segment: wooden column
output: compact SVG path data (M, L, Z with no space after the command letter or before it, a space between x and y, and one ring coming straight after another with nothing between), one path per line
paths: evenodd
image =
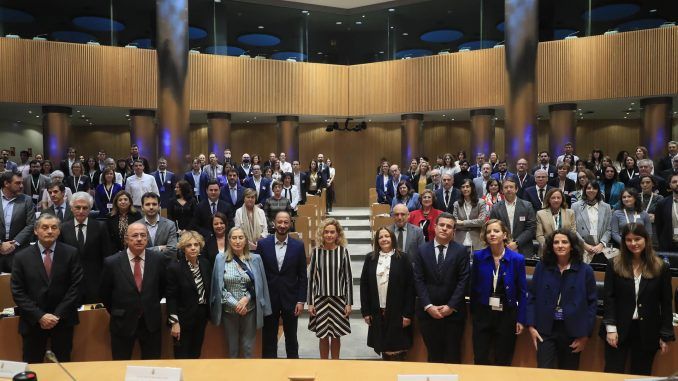
M73 110L69 107L57 106L43 106L42 109L43 116L42 120L43 128L43 148L44 158L52 160L58 167L58 162L64 158L66 149L71 145L70 141L71 123L70 116Z
M549 121L550 125L549 138L549 153L555 157L564 154L563 147L567 142L574 144L576 124L576 115L577 105L574 103L564 103L560 104L554 104L549 106Z
M487 158L491 152L494 152L495 142L494 136L495 120L494 118L495 114L495 109L476 109L470 111L471 133L471 151L469 154L469 158L474 158L469 162L474 162L477 153L483 153Z
M277 116L276 120L277 120L276 132L277 138L277 151L286 153L288 162L299 159L299 116L294 116L285 115L283 116Z
M656 97L654 98L645 98L640 101L642 116L641 145L647 147L650 158L656 161L665 155L666 143L672 139L672 97Z
M151 110L134 109L129 111L130 119L130 134L131 144L138 144L140 155L148 159L150 168L156 168L156 163L158 156L158 133L155 118L155 112Z
M409 167L409 164L412 159L422 155L422 146L423 114L403 114L401 117L401 125L402 129L401 138L401 150L402 154L400 167L404 170Z
M212 112L207 114L208 124L208 152L215 152L219 158L221 158L224 148L231 148L231 113Z

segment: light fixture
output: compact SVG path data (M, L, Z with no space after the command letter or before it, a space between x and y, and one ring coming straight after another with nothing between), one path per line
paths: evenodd
M263 25L259 25L258 28L259 29L264 29L264 26Z
M393 8L389 8L388 10L389 12L393 12L396 10Z
M309 15L310 13L310 12L306 10L302 10L302 14Z
M356 21L355 24L358 25L362 25L362 22L360 21Z
M406 32L403 32L402 34L403 36L407 36L410 35Z
M341 21L336 21L335 24L337 25L341 25L344 23Z

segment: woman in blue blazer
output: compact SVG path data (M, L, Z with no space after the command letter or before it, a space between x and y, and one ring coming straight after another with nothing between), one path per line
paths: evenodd
M596 318L597 300L596 283L593 272L590 266L582 262L583 251L576 235L568 230L557 230L547 237L543 259L537 264L529 290L526 321L536 349L538 368L554 368L575 370L579 368L579 358L593 330Z
M96 206L99 213L99 218L106 218L113 208L113 200L116 194L123 189L121 185L115 182L115 172L111 169L105 169L102 174L101 178L101 183L96 186L94 198Z
M473 337L474 363L481 365L494 365L511 366L517 336L522 333L525 324L527 291L524 256L505 247L511 240L511 235L504 223L497 219L491 219L484 224L481 231L481 238L488 247L475 253L471 273L471 312L473 316ZM490 361L490 349L494 350L494 362Z
M600 182L601 186L601 190L604 195L604 201L611 206L613 210L619 208L621 204L620 202L622 193L625 187L624 183L618 181L618 177L616 169L613 166L609 165L602 168L602 174Z
M263 328L263 317L272 314L266 275L261 257L257 254L250 254L249 249L249 243L242 229L237 226L228 232L226 253L219 252L216 257L213 270L210 297L211 320L213 324L218 325L223 322L230 358L252 358L257 329Z
M405 180L401 180L398 185L398 194L393 197L391 204L391 210L398 204L402 204L406 205L409 211L411 212L420 208L421 207L419 194L415 192L410 183Z

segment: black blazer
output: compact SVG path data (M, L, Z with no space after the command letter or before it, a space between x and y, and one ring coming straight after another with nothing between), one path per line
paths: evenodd
M461 193L459 189L452 187L450 190L450 199L449 204L445 207L444 195L445 189L442 187L435 192L435 201L434 208L448 213L452 214L454 210L454 205L455 201L459 200L461 196Z
M79 191L85 191L85 192L89 191L91 187L91 183L90 179L88 175L82 175L76 183L77 177L72 176L68 176L64 179L64 183L66 187L70 188L72 193L75 193Z
M569 196L569 193L574 192L576 189L576 183L572 180L566 177L565 182L565 186L564 190ZM552 179L548 182L548 185L552 187L559 187L559 180L557 176L556 178Z
M659 338L666 342L675 340L674 330L672 324L672 297L671 276L669 266L663 263L660 276L653 279L641 278L637 300L641 345L643 350L657 350L659 346ZM606 334L606 325L616 325L620 344L625 342L628 337L634 311L636 307L634 280L630 278L623 278L615 272L611 261L606 270L604 288L604 312L603 323L600 328L600 336L604 338Z
M111 252L114 253L123 250L122 239L121 233L119 227L120 216L118 214L108 217L107 221L107 226L110 236ZM141 219L142 217L141 213L137 211L136 213L128 213L128 225L132 223Z
M82 304L89 304L101 302L98 294L99 290L104 258L112 254L110 240L110 236L105 222L97 220L93 218L88 218L87 223L85 244L83 248L79 248L77 239L76 228L76 221L73 219L62 224L59 240L77 249L78 258L83 271L83 279L80 285L80 291L82 298Z
M292 238L288 237L287 249L283 261L282 267L278 270L278 265L275 248L275 233L265 238L259 240L257 246L257 253L261 256L267 280L271 305L273 311L277 311L281 310L293 312L297 303L304 303L307 298L307 291L308 283L307 279L306 256L303 242Z
M199 304L197 289L193 276L188 263L180 252L180 258L170 263L167 268L167 280L166 293L167 315L173 314L178 316L180 325L185 325L189 326L195 323L198 312ZM212 273L212 268L207 259L202 256L198 256L198 264L204 287L206 305L209 305L209 296Z
M536 185L525 189L524 190L522 199L529 202L532 206L535 213L540 210L544 208L539 198L538 193ZM544 194L544 198L546 198L546 193L553 188L551 185L547 184L545 188Z
M205 198L197 205L191 224L191 226L204 237L209 237L212 233L212 219L211 204L209 199ZM218 199L217 204L217 211L223 213L228 217L227 225L227 231L234 226L233 219L235 212L231 205L222 199Z
M653 191L658 191L660 195L665 197L669 196L669 187L666 181L661 177L655 175L651 175L653 178L656 185L653 187ZM635 177L627 182L627 187L632 187L641 192L640 183L640 177Z
M673 226L672 222L673 204L673 197L669 196L658 202L655 209L655 224L658 242L660 251L674 251L674 246L678 246L673 243Z
M212 268L214 265L215 259L218 252L218 247L217 243L216 238L211 231L209 235L205 236L205 245L201 252L201 256L206 258Z
M161 326L161 312L160 301L165 294L166 274L166 263L165 256L151 249L145 249L145 260L141 293L137 290L131 266L126 251L121 251L104 259L104 265L101 282L100 295L110 315L110 332L115 335L126 337L134 336L139 318L143 314L148 332L157 332Z
M520 182L520 176L516 173L514 177L516 180L518 188L517 192L517 196L522 199L524 199L524 191L528 188L536 185L535 181L534 176L528 173L526 174L522 184Z
M449 243L441 272L437 270L436 248L434 248L434 239L421 245L420 245L414 258L413 269L415 286L418 298L418 304L416 309L419 319L434 319L423 308L429 304L438 305L447 305L457 311L447 318L457 320L464 320L466 315L466 308L465 295L469 280L469 256L465 247L453 241Z
M294 174L292 174L292 177L293 185L296 185L299 191L300 199L300 204L305 204L307 199L306 192L307 194L308 184L308 177L306 173L304 172L300 172L299 178L301 184L298 184L294 183Z
M25 248L15 254L11 276L11 289L13 298L18 307L19 323L19 331L22 335L32 332L39 332L41 328L38 322L45 313L51 313L60 318L59 325L72 326L78 324L79 290L83 275L77 256L77 249L57 241L54 251L51 276L48 280L39 248L37 244Z

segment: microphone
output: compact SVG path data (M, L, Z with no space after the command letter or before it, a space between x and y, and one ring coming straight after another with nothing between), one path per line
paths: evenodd
M46 352L46 356L48 360L52 362L57 364L70 378L73 381L77 381L69 371L60 363L55 354L51 350L47 350Z

